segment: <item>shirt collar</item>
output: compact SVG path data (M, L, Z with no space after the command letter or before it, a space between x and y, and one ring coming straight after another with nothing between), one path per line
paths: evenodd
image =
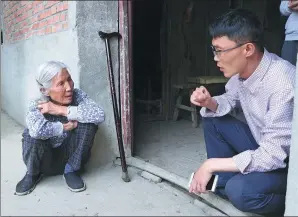
M254 91L258 86L260 82L263 78L267 72L271 63L271 56L269 52L265 49L264 48L264 53L262 59L260 63L254 72L253 72L251 76L245 80L244 81L242 80L244 87L246 87L250 92L254 92Z

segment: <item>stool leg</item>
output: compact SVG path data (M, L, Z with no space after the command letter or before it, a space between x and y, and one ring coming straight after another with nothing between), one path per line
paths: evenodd
M190 102L191 107L192 109L191 113L192 121L192 126L195 128L197 128L198 124L198 120L197 113L196 105L195 105ZM190 90L189 94L191 97L191 93L192 95L193 90Z
M176 100L176 104L174 112L173 119L175 121L177 121L179 114L179 110L178 106L181 105L182 99L183 94L182 96L182 90L180 89L179 88L178 97Z
M197 128L198 124L197 110L195 105L191 103L191 106L193 110L192 110L191 114L192 118L192 123L193 121L192 126L195 128Z

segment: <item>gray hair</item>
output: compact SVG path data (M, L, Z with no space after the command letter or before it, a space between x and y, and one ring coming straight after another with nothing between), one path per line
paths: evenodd
M53 78L60 72L61 72L63 68L66 68L70 73L70 71L67 65L61 62L57 61L49 61L44 63L39 66L38 71L36 77L36 81L39 87L39 89L43 88L47 89L51 87L51 83Z

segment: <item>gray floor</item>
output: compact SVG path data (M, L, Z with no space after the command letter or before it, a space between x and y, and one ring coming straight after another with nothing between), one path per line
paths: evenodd
M62 176L47 177L40 182L31 194L24 196L14 196L15 185L23 176L26 169L22 161L21 136L23 128L5 114L1 113L1 216L25 216L23 215L38 216L44 215L49 216L72 216L76 215L81 216L125 215L134 216L139 215L152 216L156 215L177 216L205 216L209 212L210 208L200 202L200 206L194 205L192 197L170 186L165 182L154 184L139 176L139 171L129 167L129 173L131 178L131 182L125 184L121 179L121 168L110 165L98 168L88 170L83 177L87 185L87 190L80 193L73 193L68 190Z
M139 121L136 124L135 145L136 143L136 156L146 160L153 164L183 177L188 178L193 171L195 171L206 158L206 153L204 140L201 125L197 128L192 128L190 120L182 120L176 121Z

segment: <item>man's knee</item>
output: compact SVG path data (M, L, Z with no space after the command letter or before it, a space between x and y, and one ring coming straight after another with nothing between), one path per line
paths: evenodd
M233 205L238 209L244 212L248 212L257 213L261 212L262 208L266 206L270 201L271 200L273 195L264 194L260 192L261 193L253 193L247 194L245 189L248 188L252 188L249 183L246 183L245 179L241 178L241 176L237 175L233 177L227 182L225 189L225 192L228 198Z
M214 123L213 122L214 118L210 117L203 117L202 120L202 125L204 129L205 130L209 130L209 129L214 127Z
M242 211L247 211L247 208L245 202L244 204L243 193L244 183L242 179L234 179L232 178L226 183L225 190L226 195L232 204L238 209Z
M227 116L217 117L206 117L202 118L203 126L204 129L214 129L214 127L219 127L219 128L227 123L228 121L233 120L233 117L231 116L225 115Z

